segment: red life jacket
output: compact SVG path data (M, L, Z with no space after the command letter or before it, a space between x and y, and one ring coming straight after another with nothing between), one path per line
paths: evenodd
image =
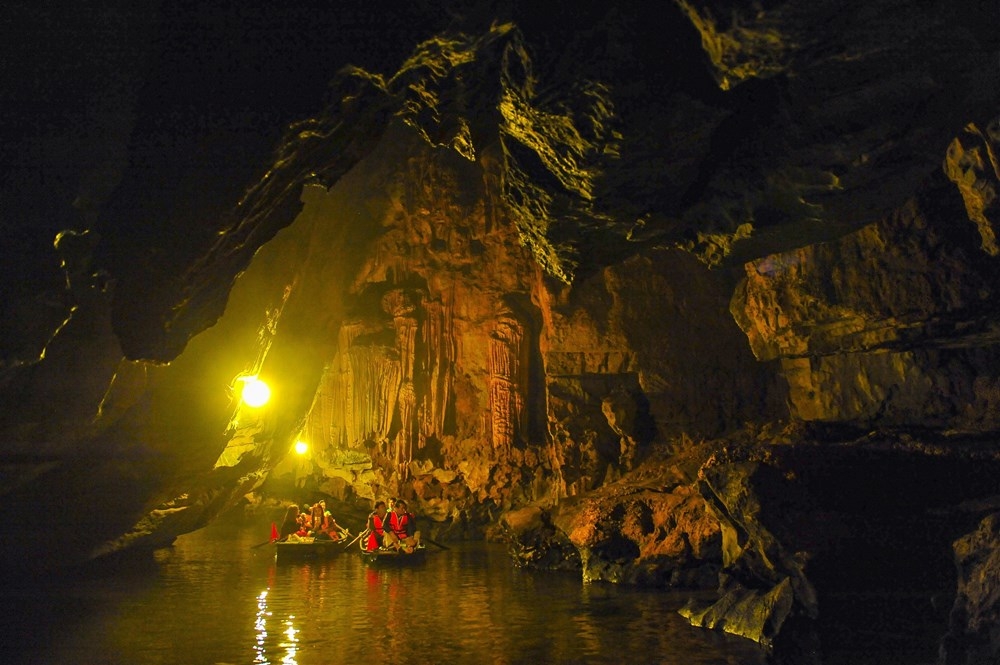
M375 551L381 544L381 540L384 533L384 519L374 512L370 516L372 530L367 539L365 547L366 551Z
M394 512L389 514L389 527L398 538L403 539L407 537L407 532L406 528L410 521L411 515L408 513L404 513L401 517Z
M371 513L371 522L375 532L378 536L382 536L384 533L384 518L380 518L377 513Z

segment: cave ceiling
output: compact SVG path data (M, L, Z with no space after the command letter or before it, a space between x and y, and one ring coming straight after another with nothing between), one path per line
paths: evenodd
M457 3L440 13L427 6L346 8L332 15L309 3L251 11L208 4L198 10L175 2L128 8L109 2L104 14L115 22L69 14L52 18L53 31L75 32L80 47L39 57L17 41L7 49L26 72L24 84L15 79L9 95L31 100L48 119L66 118L46 130L21 118L9 128L53 151L66 152L45 189L24 170L13 170L4 199L25 213L5 213L4 224L23 250L39 252L28 224L58 230L83 227L99 234L94 261L120 284L115 303L115 326L129 356L168 360L222 311L227 287L256 249L296 216L300 185L314 178L330 185L370 152L391 121L403 120L430 142L502 171L523 240L550 274L564 281L651 246L681 246L713 265L731 264L838 236L872 222L897 206L940 164L949 140L970 122L985 128L997 105L994 12L987 3L827 2L726 3L676 1L653 11L643 3L576 5L569 11L520 3ZM69 64L82 48L109 34L115 41L82 64ZM85 110L46 108L46 102L88 104ZM74 138L66 124L78 119L88 136ZM24 10L27 26L43 31L42 19ZM33 69L47 73L51 81L27 83ZM14 288L30 272L11 267ZM23 265L33 253L20 251L14 265Z

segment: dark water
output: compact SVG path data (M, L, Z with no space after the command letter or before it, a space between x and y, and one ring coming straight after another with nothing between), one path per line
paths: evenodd
M485 544L452 544L447 551L433 548L420 568L370 569L351 553L322 562L276 563L269 547L253 549L263 534L245 531L233 534L206 531L184 537L143 565L54 585L43 584L0 592L0 662L57 665L153 665L389 663L396 664L462 663L466 664L613 663L692 665L762 665L765 661L757 646L745 640L691 627L676 612L686 597L607 584L581 584L578 575L514 570L501 546Z

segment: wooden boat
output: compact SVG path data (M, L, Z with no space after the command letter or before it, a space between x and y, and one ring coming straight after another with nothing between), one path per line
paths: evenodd
M362 561L371 566L409 566L418 564L424 561L428 549L422 544L409 553L391 548L381 548L371 551L362 548L360 554Z
M318 540L311 538L299 538L301 539L275 542L275 555L277 560L299 560L327 558L341 554L347 550L346 543L342 540Z

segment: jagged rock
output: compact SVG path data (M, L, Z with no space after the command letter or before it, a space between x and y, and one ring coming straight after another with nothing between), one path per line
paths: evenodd
M994 402L997 326L992 296L1000 286L995 258L982 251L976 227L962 217L941 178L939 184L883 220L838 240L747 263L745 280L734 296L731 309L759 359L779 359L788 384L792 413L800 420L861 423L890 426L919 422L934 428L986 432L998 426Z
M1000 586L997 575L1000 568L1000 514L994 513L982 519L976 530L955 541L953 546L958 576L957 595L950 615L948 632L942 640L941 661L943 665L983 665L996 662L1000 654L1000 643L998 639L996 626L1000 621Z
M957 187L963 198L969 220L976 224L980 235L982 250L991 256L996 256L1000 251L997 241L996 215L997 187L1000 174L996 156L1000 143L1000 118L995 118L982 130L971 121L961 136L955 138L949 146L944 163L944 170L948 177Z
M718 522L706 512L706 506L673 457L652 456L646 459L635 470L596 491L572 500L564 500L551 509L534 506L506 513L501 518L504 539L521 565L552 566L554 561L565 561L581 569L584 581L604 581L667 588L710 589L716 587L721 555L721 538Z
M796 604L791 582L789 578L785 578L775 586L766 590L747 589L737 585L725 590L720 600L709 606L700 609L688 604L679 612L694 625L700 627L718 629L753 640L768 648L773 647L773 641Z
M722 564L727 572L719 589L721 597L708 607L697 609L689 607L682 611L695 625L718 628L753 639L769 648L790 614L815 619L819 610L817 595L804 565L810 553L801 547L804 533L796 533L792 542L772 532L768 526L793 524L799 521L791 515L774 516L771 511L785 507L784 501L794 505L793 511L807 510L791 487L775 487L786 482L771 464L775 462L767 450L743 451L724 449L709 459L699 472L699 487L712 513L722 524ZM770 505L768 500L780 497L779 506ZM797 472L788 470L789 476Z
M837 594L879 591L887 593L925 593L929 610L937 597L946 596L953 579L948 562L950 542L975 522L975 512L961 507L993 498L998 459L993 448L976 450L979 443L922 441L908 434L866 437L852 442L781 445L727 445L711 457L701 469L699 487L723 527L723 574L716 604L692 606L687 612L693 620L747 635L774 637L776 627L790 621L795 630L783 637L791 643L811 644L814 634L839 621L853 626L854 617L832 614Z
M559 530L555 528L547 511L538 506L530 506L502 514L499 524L502 536L506 543L513 561L517 566L549 570L578 570L580 566L579 552Z
M996 8L982 6L948 7L916 6L891 2L865 3L818 2L805 6L795 2L771 2L765 7L713 0L683 0L679 5L699 33L718 85L748 100L722 125L732 140L723 150L724 158L715 164L702 193L714 219L729 221L719 232L735 234L741 222L751 222L755 232L734 245L736 255L752 259L746 252L784 236L790 241L785 250L832 239L878 220L903 202L927 174L941 162L946 145L966 122L994 116L993 91L971 89L992 67L986 62L997 41L985 32L982 21L996 20ZM744 170L746 162L777 160L762 182ZM733 191L733 182L743 194L726 202L722 192ZM739 140L750 133L754 140ZM900 131L909 122L911 131Z
M690 588L712 588L716 586L721 553L722 539L717 520L707 512L703 499L688 485L677 485L671 488L648 487L645 482L637 486L629 475L575 500L561 502L552 520L580 552L584 581L605 581L659 587ZM671 477L669 471L661 482Z

